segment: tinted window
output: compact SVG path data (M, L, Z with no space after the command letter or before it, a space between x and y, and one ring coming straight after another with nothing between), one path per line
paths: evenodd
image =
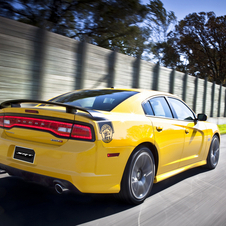
M147 102L143 104L144 111L146 115L154 115L153 111L149 102L148 100Z
M67 93L58 97L51 99L51 101L53 101L80 107L97 110L110 111L123 101L130 97L138 92L131 91L117 90L81 90L83 91L78 91Z
M181 101L174 98L168 98L169 101L173 108L174 108L177 118L181 120L194 120L195 118L193 112Z
M173 117L170 109L164 97L157 97L150 100L150 101L152 108L154 112L154 115L157 116L171 118Z

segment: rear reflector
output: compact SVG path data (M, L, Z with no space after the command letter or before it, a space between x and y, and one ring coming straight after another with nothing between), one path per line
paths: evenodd
M120 153L109 153L108 152L107 157L115 157L119 156Z
M13 127L20 127L34 129L50 132L58 136L66 138L74 138L79 139L92 140L93 138L91 128L88 126L70 123L67 123L59 121L42 119L28 117L10 116L0 116L0 125L1 127L10 129Z

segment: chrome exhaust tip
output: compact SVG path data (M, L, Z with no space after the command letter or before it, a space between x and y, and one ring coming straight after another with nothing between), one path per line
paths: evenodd
M55 185L55 189L58 194L61 194L69 190L69 189L66 188L61 185L62 184L56 183Z
M7 172L4 170L0 169L0 174L5 174Z

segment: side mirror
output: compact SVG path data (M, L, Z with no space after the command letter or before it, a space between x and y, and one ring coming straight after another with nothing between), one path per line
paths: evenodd
M200 121L206 121L207 119L207 115L202 113L197 115L197 120Z

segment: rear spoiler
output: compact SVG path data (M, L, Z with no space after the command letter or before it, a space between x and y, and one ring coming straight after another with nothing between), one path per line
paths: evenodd
M33 103L38 104L53 105L63 107L67 108L66 109L66 113L70 113L73 114L77 112L77 110L85 112L89 114L90 116L95 117L103 117L103 116L100 112L92 110L88 110L84 108L76 106L60 103L59 102L47 101L34 100L26 99L18 99L14 100L11 100L3 102L0 105L0 109L6 108L9 107L16 107L20 108L21 107L21 103Z

